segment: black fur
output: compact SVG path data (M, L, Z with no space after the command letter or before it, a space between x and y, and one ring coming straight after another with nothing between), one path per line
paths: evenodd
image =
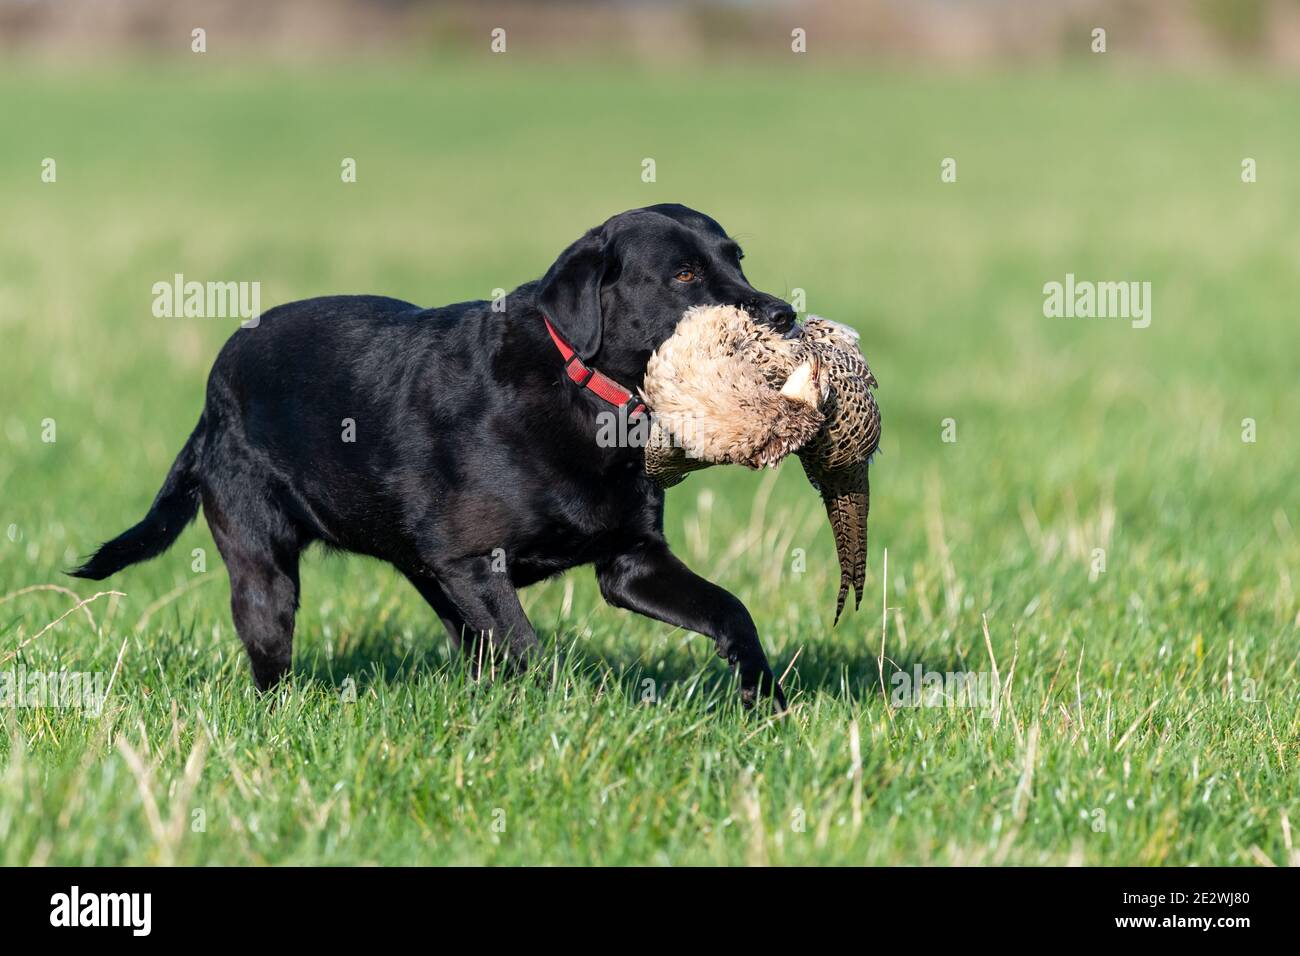
M202 415L144 520L104 546L73 575L97 580L163 552L194 516L200 503L231 578L233 618L261 690L273 685L289 670L302 550L314 541L389 561L403 572L440 617L454 641L476 660L496 648L515 664L526 664L540 646L516 596L516 589L579 565L593 564L607 602L714 638L719 654L737 668L746 701L769 694L785 707L749 613L735 597L691 572L669 550L662 531L663 493L644 479L641 448L598 446L599 417L613 408L569 381L541 320L543 311L586 360L630 389L640 385L648 358L692 304L736 304L760 321L785 331L795 319L789 304L753 289L739 267L740 250L713 219L680 205L660 205L619 214L575 241L540 279L508 294L503 312L480 300L430 310L389 298L362 296L320 298L282 305L232 336L213 365ZM348 420L354 423L355 441L344 441Z

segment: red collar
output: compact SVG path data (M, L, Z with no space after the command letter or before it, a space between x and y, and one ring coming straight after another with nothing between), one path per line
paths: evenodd
M549 334L565 362L565 370L567 375L574 383L595 393L600 398L611 405L628 408L629 417L645 413L645 405L633 393L602 373L584 364L575 351L559 334L547 317L543 315L544 323Z

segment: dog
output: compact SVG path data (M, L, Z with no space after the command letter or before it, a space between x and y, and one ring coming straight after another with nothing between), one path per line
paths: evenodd
M713 638L718 654L736 670L743 702L787 706L748 611L734 595L690 571L670 550L663 532L664 493L644 475L642 447L606 447L595 439L606 417L646 414L636 395L650 357L693 305L739 306L756 322L785 334L796 318L790 303L754 289L741 270L742 250L713 218L679 204L661 204L624 212L589 230L562 252L540 280L524 283L500 301L472 301L430 309L378 295L323 297L280 305L228 339L211 369L203 411L143 521L101 546L72 576L98 580L165 552L201 506L230 578L232 617L260 691L274 687L290 670L302 551L314 542L388 561L410 580L472 663L497 652L512 672L540 657L540 643L520 604L516 589L590 563L608 604Z

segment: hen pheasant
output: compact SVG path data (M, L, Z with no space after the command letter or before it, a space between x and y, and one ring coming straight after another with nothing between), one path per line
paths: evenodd
M822 496L833 532L841 573L835 620L840 618L850 586L859 606L865 581L869 500L868 464L880 441L880 414L872 391L879 385L858 348L856 331L814 316L787 338L754 323L745 312L726 305L689 309L674 334L652 355L641 394L654 413L645 455L646 474L663 488L680 483L689 472L715 464L742 464L752 468L773 467L791 452L797 453L809 481Z

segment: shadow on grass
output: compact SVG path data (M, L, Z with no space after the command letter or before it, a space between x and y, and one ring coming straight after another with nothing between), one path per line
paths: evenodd
M723 698L738 693L735 675L714 653L712 642L702 636L692 638L690 649L673 649L660 656L648 655L641 646L598 651L575 639L543 632L540 637L546 658L536 673L548 682L556 674L617 695L633 703L643 701L649 692L670 701L684 694ZM398 632L376 630L350 642L344 650L331 653L320 647L300 647L293 671L295 680L340 689L350 679L359 693L373 684L396 684L432 679L472 685L469 662L442 633L430 634L427 643L412 649ZM787 694L862 699L880 694L881 681L878 658L865 646L827 640L804 645L784 683ZM911 675L917 667L926 672L962 671L956 660L918 659L886 659L884 685L890 687L890 677L901 670ZM781 677L790 663L789 659L772 661L777 676Z

